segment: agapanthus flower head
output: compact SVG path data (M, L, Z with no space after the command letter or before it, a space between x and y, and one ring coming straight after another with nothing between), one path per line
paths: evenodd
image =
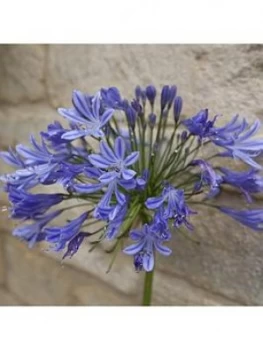
M210 118L208 109L204 108L191 116L182 117L183 98L177 95L177 85L165 85L158 94L156 86L135 87L135 98L129 100L124 97L117 87L102 88L97 92L89 94L74 90L72 97L72 108L59 108L59 112L69 123L65 128L58 120L50 124L40 134L40 138L30 136L30 146L20 145L0 153L1 159L14 168L13 172L1 175L0 179L10 202L9 213L12 219L20 220L21 224L13 230L14 235L27 242L30 247L43 240L56 251L64 251L63 258L70 257L77 253L84 240L89 241L96 236L96 245L106 239L116 243L116 248L126 244L129 236L135 242L123 249L126 254L133 256L135 270L148 272L154 270L156 253L168 257L171 253L170 242L178 230L195 230L191 221L193 215L202 215L201 206L195 211L195 204L204 204L218 210L251 229L261 231L263 227L262 209L249 207L254 194L263 192L263 184L258 157L263 150L263 138L254 138L260 127L259 121L249 124L247 120L236 116L223 126L217 126L217 116ZM216 204L216 195L225 191L229 185L245 194L245 208L238 209ZM70 210L75 206L81 206L84 212L59 226L55 220L61 214ZM228 157L229 163L234 159L245 166L244 171L237 171L215 165L214 161L220 161L222 156ZM211 157L201 157L199 151L212 144L215 152ZM53 193L44 193L43 186L57 184L61 190ZM31 190L41 184L41 191L36 193Z

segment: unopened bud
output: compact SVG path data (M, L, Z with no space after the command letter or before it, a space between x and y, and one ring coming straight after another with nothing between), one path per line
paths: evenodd
M176 123L177 123L180 117L181 111L182 111L183 101L181 97L179 96L177 96L174 101L173 111L174 115L174 119Z

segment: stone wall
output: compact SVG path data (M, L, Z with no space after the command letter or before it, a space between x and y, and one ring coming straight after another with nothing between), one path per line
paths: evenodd
M1 45L0 50L0 146L3 150L9 145L26 142L29 134L39 132L49 122L59 118L56 112L57 107L71 105L71 91L75 88L93 92L102 86L117 85L125 94L132 95L134 85L153 83L160 86L166 83L176 83L184 100L184 112L190 114L208 106L212 114L221 113L229 117L237 112L251 120L263 117L263 46L259 45ZM169 258L159 258L154 283L154 305L263 305L263 237L240 226L210 209L193 220L196 227L195 238L202 243L198 244L178 234L172 243L173 255ZM41 248L29 249L12 237L10 233L14 224L8 221L5 212L0 213L0 305L135 305L140 303L143 275L134 273L129 256L119 255L110 274L106 273L111 256L99 248L90 253L88 243L84 244L77 255L62 265L59 256L49 254ZM0 163L0 172L7 171L8 167ZM5 196L1 196L1 206L6 204ZM234 201L230 194L229 200Z

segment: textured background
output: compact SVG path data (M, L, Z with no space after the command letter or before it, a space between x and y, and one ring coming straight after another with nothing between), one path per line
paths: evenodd
M208 106L212 114L221 113L228 117L238 112L252 121L256 118L263 119L263 46L259 45L1 45L0 50L0 148L4 149L9 145L26 142L29 133L36 133L45 127L47 123L59 118L56 112L57 107L71 105L71 91L75 88L93 92L102 86L118 86L124 94L132 96L134 86L153 83L158 86L176 83L184 100L184 113L190 114ZM263 305L263 237L258 233L252 232L211 210L200 215L194 219L196 239L202 242L198 245L178 234L172 243L173 257L159 259L154 282L154 304L165 305ZM89 247L86 243L74 258L61 265L59 256L51 256L39 248L30 250L11 236L12 223L7 221L6 213L2 212L0 224L0 305L134 305L140 302L143 275L134 273L130 258L124 255L119 256L110 274L105 274L111 257L100 248L89 254ZM7 171L7 167L1 163L0 172ZM7 204L5 197L1 196L1 205ZM225 199L233 203L233 195Z

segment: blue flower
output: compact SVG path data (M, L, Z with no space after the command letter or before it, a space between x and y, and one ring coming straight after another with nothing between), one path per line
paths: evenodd
M102 102L104 103L106 107L109 107L115 109L122 109L123 107L123 101L120 94L119 90L115 87L111 87L107 89L102 88L101 90L100 90Z
M118 204L108 215L109 218L108 223L105 234L107 239L111 240L116 238L124 221L127 214L127 201L122 205Z
M72 256L76 254L79 249L80 245L82 244L84 239L88 236L89 236L89 234L84 232L81 232L74 237L68 242L67 249L62 259L64 259L67 257L72 258Z
M225 127L216 129L214 131L216 135L211 140L218 146L225 148L227 150L219 155L227 157L231 157L240 160L254 168L259 169L263 169L260 165L252 159L260 155L263 149L263 139L251 139L251 137L255 135L259 129L261 124L259 120L255 121L250 127L244 118L240 123L238 120L238 116L235 116Z
M205 110L202 110L194 116L192 118L186 119L182 122L192 135L198 136L200 139L208 137L212 135L213 135L213 126L216 120L217 116L216 115L212 121L208 120L208 109L203 109Z
M136 87L134 100L124 99L116 87L102 88L94 95L85 94L76 90L72 93L72 108L60 108L58 112L68 120L70 126L66 127L56 121L48 125L46 130L40 133L40 142L31 135L30 146L20 145L0 153L0 158L15 168L13 172L0 176L2 187L7 194L10 204L9 213L12 218L23 220L22 224L15 228L13 234L27 242L30 247L40 241L47 241L55 251L65 250L62 258L71 257L77 253L85 238L104 230L100 239L124 239L129 231L133 243L124 249L125 253L133 256L136 271L150 271L154 269L156 252L166 256L171 255L171 250L164 244L172 238L171 227L178 229L184 226L190 230L194 229L189 219L192 214L197 214L188 206L193 197L197 198L192 203L198 203L198 193L207 191L205 204L209 205L208 198L213 197L229 185L235 187L245 195L248 202L252 202L252 194L263 193L263 178L259 172L260 166L254 159L263 152L263 139L254 138L260 126L259 120L251 124L236 116L222 127L215 126L217 116L210 120L208 114L208 109L203 109L191 118L180 121L183 103L175 85L164 85L161 92L158 109L156 88L149 84L146 88ZM213 165L214 156L208 161L197 156L197 151L209 143L222 148L218 156L225 156L241 160L250 166L249 170L239 172L226 168L218 168ZM258 231L263 231L263 209L239 209L225 207L215 204L215 199L211 206L246 226ZM61 226L52 226L52 220L70 207L55 211L55 207L68 199L81 200L81 207L86 202L93 208ZM56 183L61 186L64 193L30 193L29 189L41 184L41 192L44 185L52 185ZM93 224L99 222L99 230L89 233L84 230L87 225ZM166 129L170 118L169 112L174 119L174 128L169 135ZM132 230L137 215L143 221L142 227ZM179 178L180 190L172 185ZM181 176L187 176L188 181L180 181Z
M16 151L24 158L24 162L26 166L32 166L43 165L43 164L47 165L51 165L56 164L64 160L69 158L71 154L69 150L65 145L60 151L53 154L49 150L47 146L42 139L42 143L38 144L34 137L30 135L30 141L33 147L33 149L26 146L20 144L16 146Z
M112 150L104 140L100 142L100 154L93 154L88 157L91 164L96 167L101 169L105 169L109 170L99 177L100 182L108 183L116 178L122 178L125 180L131 180L137 173L133 170L127 168L134 164L138 160L139 156L139 152L133 152L125 158L126 148L125 142L122 137L116 137L114 144L114 150Z
M1 176L0 180L6 183L9 183L18 188L29 188L34 187L37 183L49 184L53 183L53 179L49 179L52 174L59 169L60 164L71 157L71 150L64 146L55 153L51 153L42 138L42 143L38 144L32 135L30 139L33 149L23 145L17 145L16 148L17 154L11 150L8 152L2 152L2 158L10 164L19 168L13 173Z
M168 184L164 188L161 196L157 197L151 197L146 200L145 204L147 208L153 210L161 208L162 210L162 215L164 219L174 219L174 226L177 227L182 226L180 225L185 224L187 228L192 229L192 225L187 221L187 216L195 213L189 209L185 202L184 191L175 189L174 187Z
M47 180L50 175L52 171L57 165L56 164L52 167L45 165L41 165L34 167L28 167L24 169L19 169L17 170L13 173L0 176L0 181L4 182L6 185L5 189L6 188L10 185L17 188L18 189L28 189L34 187L40 183L44 183L47 184L48 182Z
M68 130L64 129L60 123L61 122L56 121L52 124L49 124L47 128L47 131L42 131L40 134L42 137L51 143L53 147L57 147L58 145L63 144L70 142L69 140L66 140L62 138L62 135L66 133Z
M62 227L61 226L55 227L47 227L44 231L46 235L46 240L51 243L54 244L54 249L57 251L64 249L67 243L73 239L79 232L84 222L88 217L88 212L85 212L77 218L72 220L71 222L66 225Z
M218 208L225 214L226 214L242 224L254 230L258 231L262 231L263 229L263 210L261 209L236 210L231 208L223 207Z
M8 164L12 166L12 167L23 168L25 167L25 164L23 160L20 155L16 152L10 147L9 146L9 151L4 151L0 152L0 158Z
M13 231L13 235L21 239L22 240L27 242L29 247L32 248L36 243L41 241L46 240L46 234L43 229L47 224L60 214L61 214L62 210L58 210L58 211L53 212L44 216L35 217L36 221L31 224L28 224L16 227Z
M121 192L120 191L118 187L118 183L117 179L115 179L109 183L107 188L104 194L98 203L94 212L94 216L101 219L106 220L107 220L110 213L118 204L122 206L125 204L126 200L126 196ZM114 193L117 202L112 208L112 197ZM108 214L105 218L105 209L107 213L108 211Z
M146 224L144 224L141 230L132 230L130 233L130 239L138 242L127 247L123 250L126 254L130 255L134 255L134 263L136 270L141 270L143 267L145 271L149 271L153 270L154 266L154 253L156 249L160 254L167 256L171 255L171 249L165 246L163 246L163 242L168 240L170 237L165 239L161 237L159 232L157 231L155 226Z
M238 188L239 189L240 189L245 196L248 202L252 202L252 198L251 198L250 194L263 192L263 177L258 174L258 170L254 169L251 169L247 171L239 172L233 171L229 169L224 168L220 168L220 171L224 174L222 178L223 183L225 183Z
M200 167L202 171L201 177L199 182L195 184L194 188L194 192L195 192L199 191L202 187L202 186L206 185L210 186L210 191L207 196L209 198L216 196L220 191L220 186L222 182L222 177L221 175L216 173L215 171L209 163L203 160L199 159L195 160L194 160L190 163L192 166L196 166L196 165Z
M101 106L100 93L97 93L92 99L88 96L80 92L75 90L73 93L73 100L74 108L67 109L63 108L59 108L58 111L62 116L75 123L81 125L84 129L79 129L68 131L63 134L62 138L68 140L73 140L78 138L87 136L102 137L105 135L102 129L108 122L111 118L114 112L115 111L111 108L106 109L102 114L101 110Z
M34 194L28 193L22 189L18 190L17 188L10 186L8 196L9 200L12 204L11 213L11 217L15 219L32 219L41 215L45 213L49 209L53 206L59 204L67 197L63 194Z

